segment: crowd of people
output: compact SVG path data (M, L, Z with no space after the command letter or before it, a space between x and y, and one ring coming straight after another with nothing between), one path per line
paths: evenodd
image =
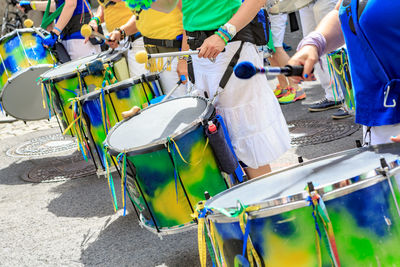
M304 37L299 44L296 54L290 59L283 47L283 39L287 22L287 14L270 15L274 52L269 60L272 66L304 65L304 76L288 79L284 76L278 77L279 85L272 89L265 75L257 75L248 80L240 80L232 74L232 64L242 61L250 61L256 66L262 66L264 62L258 47L266 45L268 40L268 16L265 10L266 0L228 0L210 1L188 0L127 1L117 0L99 0L100 6L93 15L87 0L52 0L52 11L64 4L62 12L42 44L50 48L60 39L72 60L100 52L100 46L92 44L80 34L80 27L88 22L96 32L104 22L109 33L108 45L113 48L126 45L131 46L130 65L134 76L150 71L160 71L160 63L155 60L145 69L134 61L134 54L143 48L149 53L194 50L199 50L198 55L192 56L192 63L188 64L186 57L164 59L171 67L162 71L162 86L168 92L184 74L194 85L198 93L211 97L217 94L215 105L218 112L225 120L235 152L250 178L255 177L270 171L269 163L281 156L290 146L289 130L279 104L286 104L307 98L301 82L317 79L325 91L325 98L309 107L310 111L321 111L341 107L344 95L332 93L331 80L328 70L326 54L346 44L349 56L351 75L355 92L356 105L355 122L364 126L365 143L376 144L399 140L400 126L399 98L400 88L400 71L395 61L399 47L396 42L399 38L400 23L396 16L400 8L400 2L371 0L316 0L299 10L301 24ZM47 1L20 1L20 9L45 11ZM338 119L350 116L346 110L340 109L334 114ZM186 84L173 94L177 96L186 94Z

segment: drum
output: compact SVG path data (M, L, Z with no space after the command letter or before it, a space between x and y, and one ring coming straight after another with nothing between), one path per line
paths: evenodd
M57 61L50 51L44 48L42 44L43 40L33 29L18 29L0 38L0 94L1 104L6 113L14 117L25 121L49 118L49 112L47 108L43 106L41 89L36 81L39 76L46 71L52 68Z
M40 76L41 82L46 89L50 97L47 99L48 105L51 105L55 112L62 122L64 130L74 121L71 111L71 105L70 100L84 95L95 90L97 88L102 88L106 86L129 78L129 71L126 56L127 50L114 52L108 51L76 60L60 65L53 69L48 71ZM69 135L76 135L75 131L70 131Z
M291 13L300 10L300 9L309 5L315 2L317 0L278 0L276 4L271 7L268 12L273 15L275 15L283 13Z
M219 266L236 266L235 261L244 264L252 259L264 266L396 266L400 261L400 255L397 248L400 243L400 215L398 205L400 194L395 176L399 171L400 144L386 144L372 147L349 150L307 162L236 186L212 198L206 202L203 210L200 204L199 228L205 223L208 234L200 239L210 238L214 249L212 253ZM248 241L244 249L244 240ZM247 251L255 257L249 257Z
M345 48L341 48L328 54L328 64L330 72L334 82L333 84L336 90L336 93L339 94L337 90L342 90L344 98L344 102L346 110L353 115L355 112L355 106L354 91L352 85L348 59L347 52Z
M228 188L227 184L220 171L213 153L204 133L203 124L212 117L215 111L213 106L205 98L186 96L168 100L162 103L152 105L142 111L137 115L116 125L108 134L105 145L111 155L116 156L122 153L126 155L127 167L130 172L137 174L127 180L129 195L139 196L140 201L136 203L137 198L131 198L135 205L141 211L140 218L143 225L152 232L163 234L174 233L187 228L193 224L192 214L196 203L204 197L205 190L214 195Z
M121 113L130 109L134 106L144 108L148 106L153 98L160 96L161 89L159 83L159 75L148 75L138 79L131 78L121 82L106 87L102 90L98 90L85 95L79 99L90 137L89 140L93 140L93 145L103 168L105 167L103 148L103 142L105 141L108 131L118 122L122 120Z

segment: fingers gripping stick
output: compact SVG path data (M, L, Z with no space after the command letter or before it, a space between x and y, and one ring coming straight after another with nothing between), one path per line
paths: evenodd
M234 67L234 72L237 77L241 79L248 79L254 76L255 75L260 73L272 75L298 76L302 76L303 70L304 70L304 66L295 66L287 65L284 67L266 67L258 68L254 66L251 62L246 61L238 64Z

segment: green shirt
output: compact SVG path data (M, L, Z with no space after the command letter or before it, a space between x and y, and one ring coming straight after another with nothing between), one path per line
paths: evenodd
M183 25L185 30L190 31L211 30L215 30L229 21L232 17L237 11L242 3L242 0L182 0Z

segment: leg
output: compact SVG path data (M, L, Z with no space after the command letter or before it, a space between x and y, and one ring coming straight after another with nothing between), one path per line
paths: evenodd
M256 169L255 169L248 167L245 170L245 171L247 175L249 180L260 176L268 173L271 172L271 168L269 164L263 166L261 166Z

